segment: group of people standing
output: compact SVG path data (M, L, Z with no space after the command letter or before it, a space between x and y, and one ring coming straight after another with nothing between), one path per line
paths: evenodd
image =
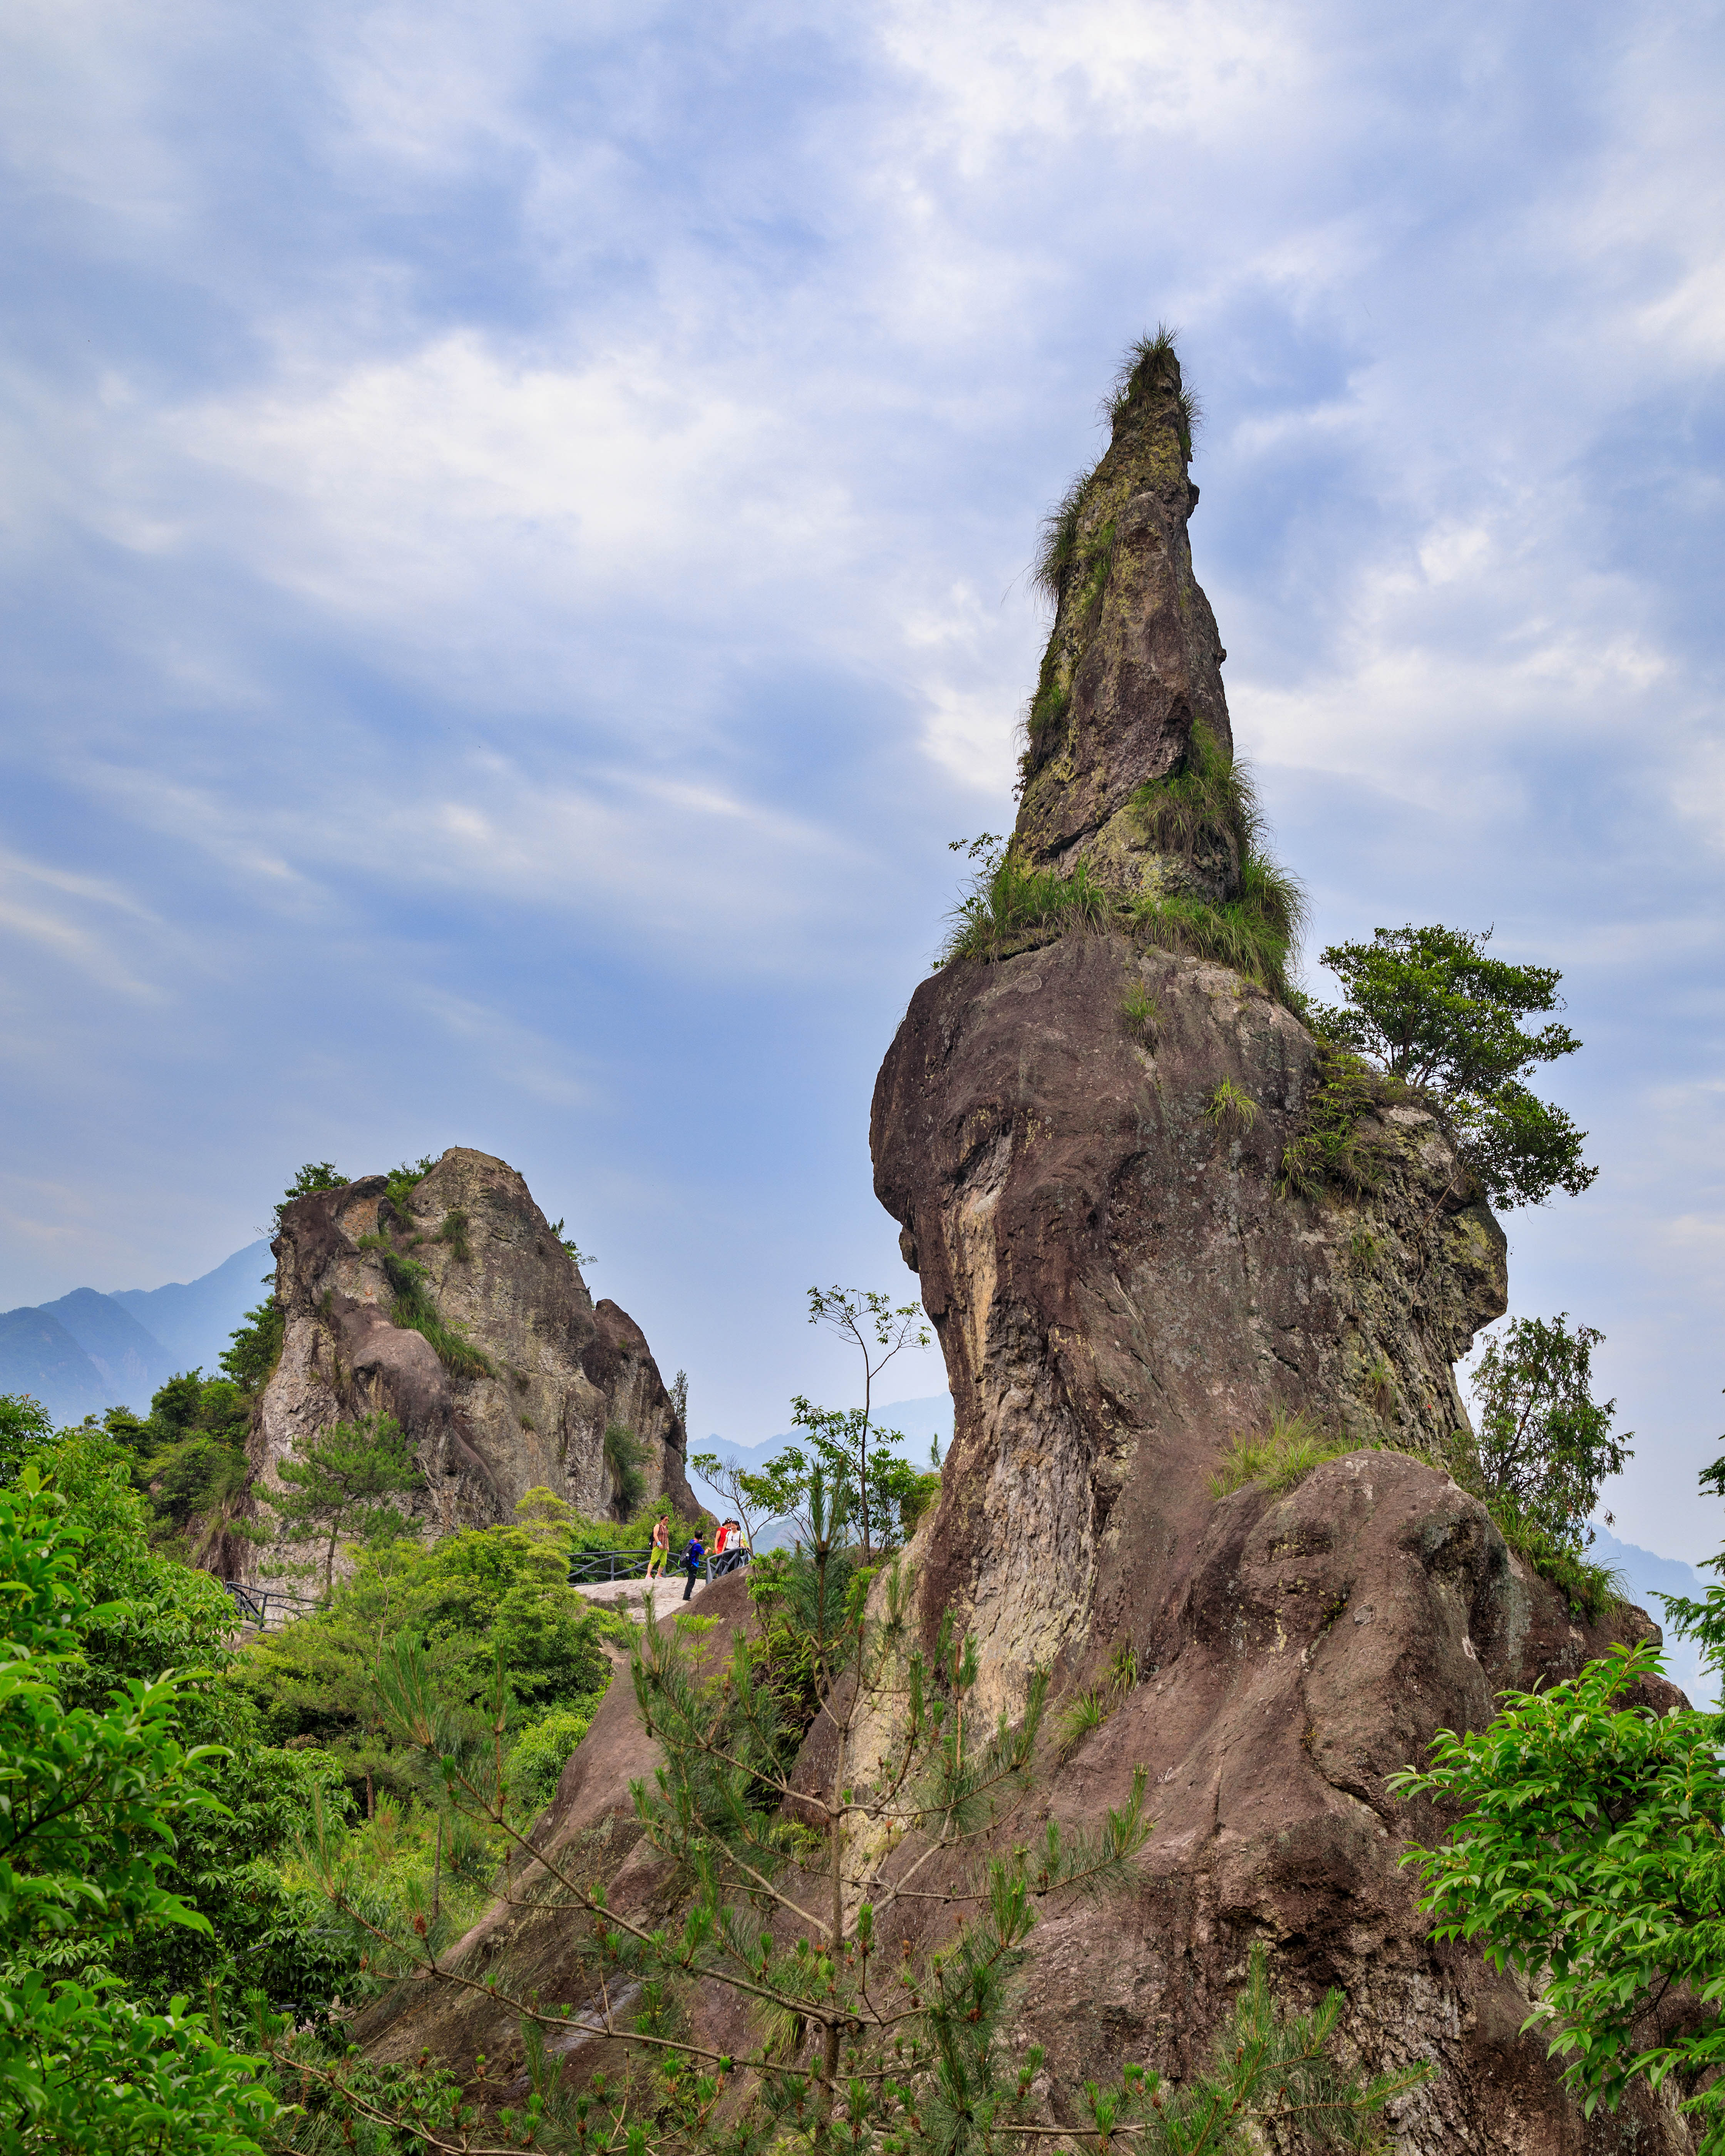
M715 1578L747 1564L752 1555L748 1535L740 1522L732 1517L719 1525L713 1543L714 1563L712 1574ZM661 1512L654 1522L647 1576L649 1582L656 1576L663 1576L668 1566L670 1538L668 1512ZM689 1599L707 1553L699 1527L688 1542L683 1562L686 1575L683 1599Z

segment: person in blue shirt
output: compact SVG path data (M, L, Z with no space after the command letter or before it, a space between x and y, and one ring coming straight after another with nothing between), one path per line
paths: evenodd
M698 1529L689 1542L685 1556L686 1582L683 1599L686 1600L691 1599L699 1569L704 1559L705 1548Z

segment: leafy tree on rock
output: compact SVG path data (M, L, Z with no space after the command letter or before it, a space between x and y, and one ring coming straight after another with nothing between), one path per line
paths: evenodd
M1591 1396L1591 1352L1604 1336L1585 1325L1569 1329L1566 1312L1552 1321L1511 1319L1501 1338L1490 1339L1471 1379L1480 1414L1476 1456L1486 1487L1509 1498L1523 1517L1559 1546L1578 1550L1594 1539L1589 1521L1605 1478L1620 1472L1632 1454L1630 1433L1613 1430L1615 1399L1597 1404Z
M1347 1007L1307 1006L1312 1029L1332 1043L1370 1058L1435 1101L1454 1127L1465 1159L1499 1207L1543 1203L1558 1186L1574 1195L1586 1190L1598 1173L1581 1158L1586 1134L1560 1106L1538 1100L1522 1081L1538 1065L1574 1054L1581 1045L1568 1027L1553 1020L1532 1033L1521 1026L1523 1018L1562 1008L1558 968L1512 964L1487 956L1489 936L1435 926L1375 930L1372 942L1328 946L1322 960L1342 981Z
M258 1501L277 1516L279 1534L288 1543L322 1543L324 1592L331 1591L335 1553L341 1540L375 1541L398 1537L409 1530L408 1518L388 1500L423 1488L424 1481L401 1426L392 1416L378 1414L301 1435L295 1441L294 1456L278 1464L280 1494L258 1490Z

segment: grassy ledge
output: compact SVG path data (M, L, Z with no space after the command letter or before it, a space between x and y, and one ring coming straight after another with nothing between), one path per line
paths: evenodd
M1212 1495L1219 1500L1254 1482L1278 1495L1296 1487L1314 1469L1329 1460L1362 1450L1395 1452L1450 1473L1461 1486L1482 1502L1512 1551L1565 1596L1572 1611L1597 1623L1624 1601L1622 1577L1616 1570L1592 1562L1530 1521L1508 1494L1485 1487L1461 1444L1444 1459L1414 1446L1397 1445L1384 1437L1350 1436L1324 1430L1304 1413L1289 1415L1277 1410L1267 1432L1236 1434L1211 1482Z

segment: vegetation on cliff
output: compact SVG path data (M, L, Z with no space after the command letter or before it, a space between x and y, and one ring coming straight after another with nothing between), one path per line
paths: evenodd
M1345 1003L1339 1009L1309 1004L1305 1013L1314 1030L1338 1049L1359 1054L1441 1110L1468 1163L1497 1208L1542 1203L1557 1187L1579 1195L1598 1174L1580 1157L1586 1136L1563 1109L1538 1099L1522 1081L1535 1067L1575 1053L1582 1045L1568 1027L1554 1020L1530 1033L1521 1020L1561 1008L1558 969L1495 960L1484 949L1492 932L1474 933L1435 926L1376 930L1372 942L1329 946L1322 960L1343 984Z
M1619 1598L1619 1576L1584 1555L1595 1537L1590 1521L1606 1478L1620 1472L1631 1455L1630 1433L1613 1428L1616 1402L1592 1398L1591 1351L1604 1336L1584 1325L1571 1330L1563 1312L1554 1321L1510 1319L1502 1336L1489 1339L1471 1377L1479 1419L1478 1435L1458 1428L1441 1462L1461 1486L1482 1500L1512 1549L1563 1594L1576 1612L1597 1621ZM1279 1493L1291 1489L1324 1461L1363 1450L1407 1450L1416 1458L1431 1457L1420 1448L1402 1445L1391 1430L1343 1431L1326 1426L1309 1413L1276 1413L1266 1431L1238 1434L1211 1481L1218 1498L1254 1481Z
M642 1631L631 1664L638 1709L665 1762L655 1780L634 1785L639 1825L665 1867L661 1920L614 1908L585 1865L516 1838L535 1876L521 1893L567 1909L584 1955L585 2004L558 2005L519 1990L504 1969L486 1976L486 1994L519 2015L526 2071L522 2094L498 2102L492 2131L523 2145L615 2155L708 2150L738 2156L798 2148L853 2156L976 2156L1056 2142L1105 2151L1122 2133L1153 2150L1222 2156L1252 2123L1304 2130L1318 2146L1368 2146L1386 2106L1430 2072L1424 2066L1365 2083L1343 2073L1332 2056L1339 1993L1309 2017L1280 2013L1257 1956L1233 2027L1209 2065L1177 2086L1131 2064L1111 2088L1089 2085L1079 2118L1057 2126L1037 2085L1043 2054L1008 2051L1004 2017L1041 1902L1105 1895L1125 1882L1147 1835L1143 1773L1094 1835L1068 1833L1052 1820L1015 1845L1014 1830L1034 1788L1045 1679L1037 1680L1022 1718L991 1724L973 1706L977 1657L947 1623L927 1651L910 1634L907 1578L852 1566L847 1480L829 1486L817 1471L808 1482L808 1544L758 1571L763 1624L713 1667L699 1617ZM507 1834L504 1758L452 1753L417 1638L393 1647L381 1686L398 1742L417 1748L465 1811ZM339 2117L348 2104L374 2122L390 2118L449 2149L489 2123L479 2100L451 2114L442 2090L387 2108L352 2087L352 2066L296 2062ZM721 2054L691 2025L701 1991L730 1993L749 2017L748 2051ZM560 2053L583 2030L616 2040L608 2066L572 2096L560 2086ZM379 1948L430 1985L465 1982L408 1929L379 1936ZM808 1677L824 1764L811 1773L804 1712L788 1712L786 1661ZM333 1869L324 1885L357 1923L367 1921ZM870 1750L862 1734L884 1718L891 1736Z

